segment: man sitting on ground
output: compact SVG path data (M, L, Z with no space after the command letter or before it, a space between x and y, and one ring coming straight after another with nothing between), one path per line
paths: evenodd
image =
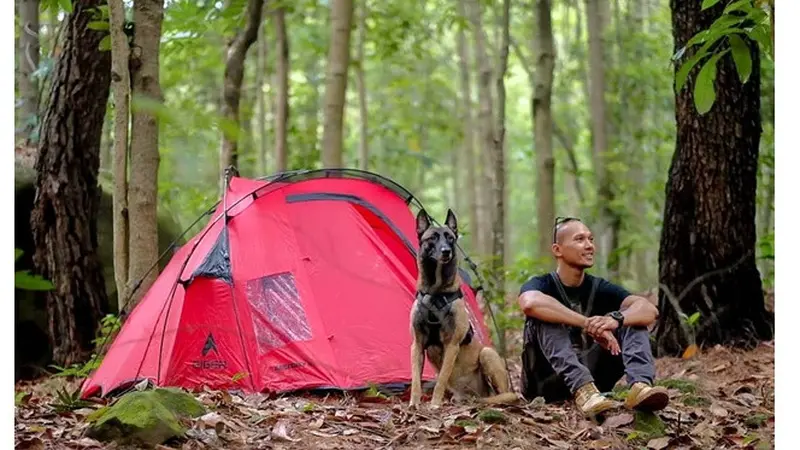
M550 402L574 398L577 406L589 418L615 407L615 403L599 392L609 392L625 373L630 389L625 404L628 408L653 411L665 408L669 401L666 389L653 386L655 370L648 329L658 317L658 308L645 298L630 294L627 290L608 281L585 273L594 263L593 235L587 226L577 218L556 219L553 239L552 252L557 261L557 271L530 278L520 289L519 304L526 316L522 373L523 395L530 400L540 395Z

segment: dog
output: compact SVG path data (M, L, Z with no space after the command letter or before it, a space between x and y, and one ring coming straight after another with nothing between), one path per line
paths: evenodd
M489 404L511 404L520 399L510 388L507 370L503 360L493 348L484 346L474 339L466 304L461 291L456 248L458 230L456 216L449 208L444 226L434 227L424 209L417 214L416 227L420 245L417 257L418 270L417 291L410 315L412 340L411 353L412 379L410 408L415 409L421 401L421 379L426 354L438 374L431 401L431 407L435 409L441 406L446 390L450 391L456 400L477 396L479 402ZM490 396L492 388L497 395Z

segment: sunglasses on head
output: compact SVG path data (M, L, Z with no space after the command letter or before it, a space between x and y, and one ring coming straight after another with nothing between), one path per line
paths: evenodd
M580 221L580 219L576 217L569 217L559 216L555 218L553 229L553 243L556 243L557 239L557 233L559 226L565 223L572 221Z

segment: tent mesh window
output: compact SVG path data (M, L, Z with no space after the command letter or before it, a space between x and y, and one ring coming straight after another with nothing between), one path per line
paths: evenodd
M259 347L259 352L263 354L273 349L282 347L291 342L310 340L312 335L300 298L293 275L288 272L270 275L247 281L246 286L246 296L252 308L252 320Z

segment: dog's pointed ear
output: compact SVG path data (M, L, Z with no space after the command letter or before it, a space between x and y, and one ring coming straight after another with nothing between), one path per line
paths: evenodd
M456 235L458 235L458 231L457 220L455 215L451 209L448 209L446 218L445 223Z
M421 237L424 232L430 227L431 223L430 219L427 213L423 208L418 213L416 219L416 225L418 237Z

